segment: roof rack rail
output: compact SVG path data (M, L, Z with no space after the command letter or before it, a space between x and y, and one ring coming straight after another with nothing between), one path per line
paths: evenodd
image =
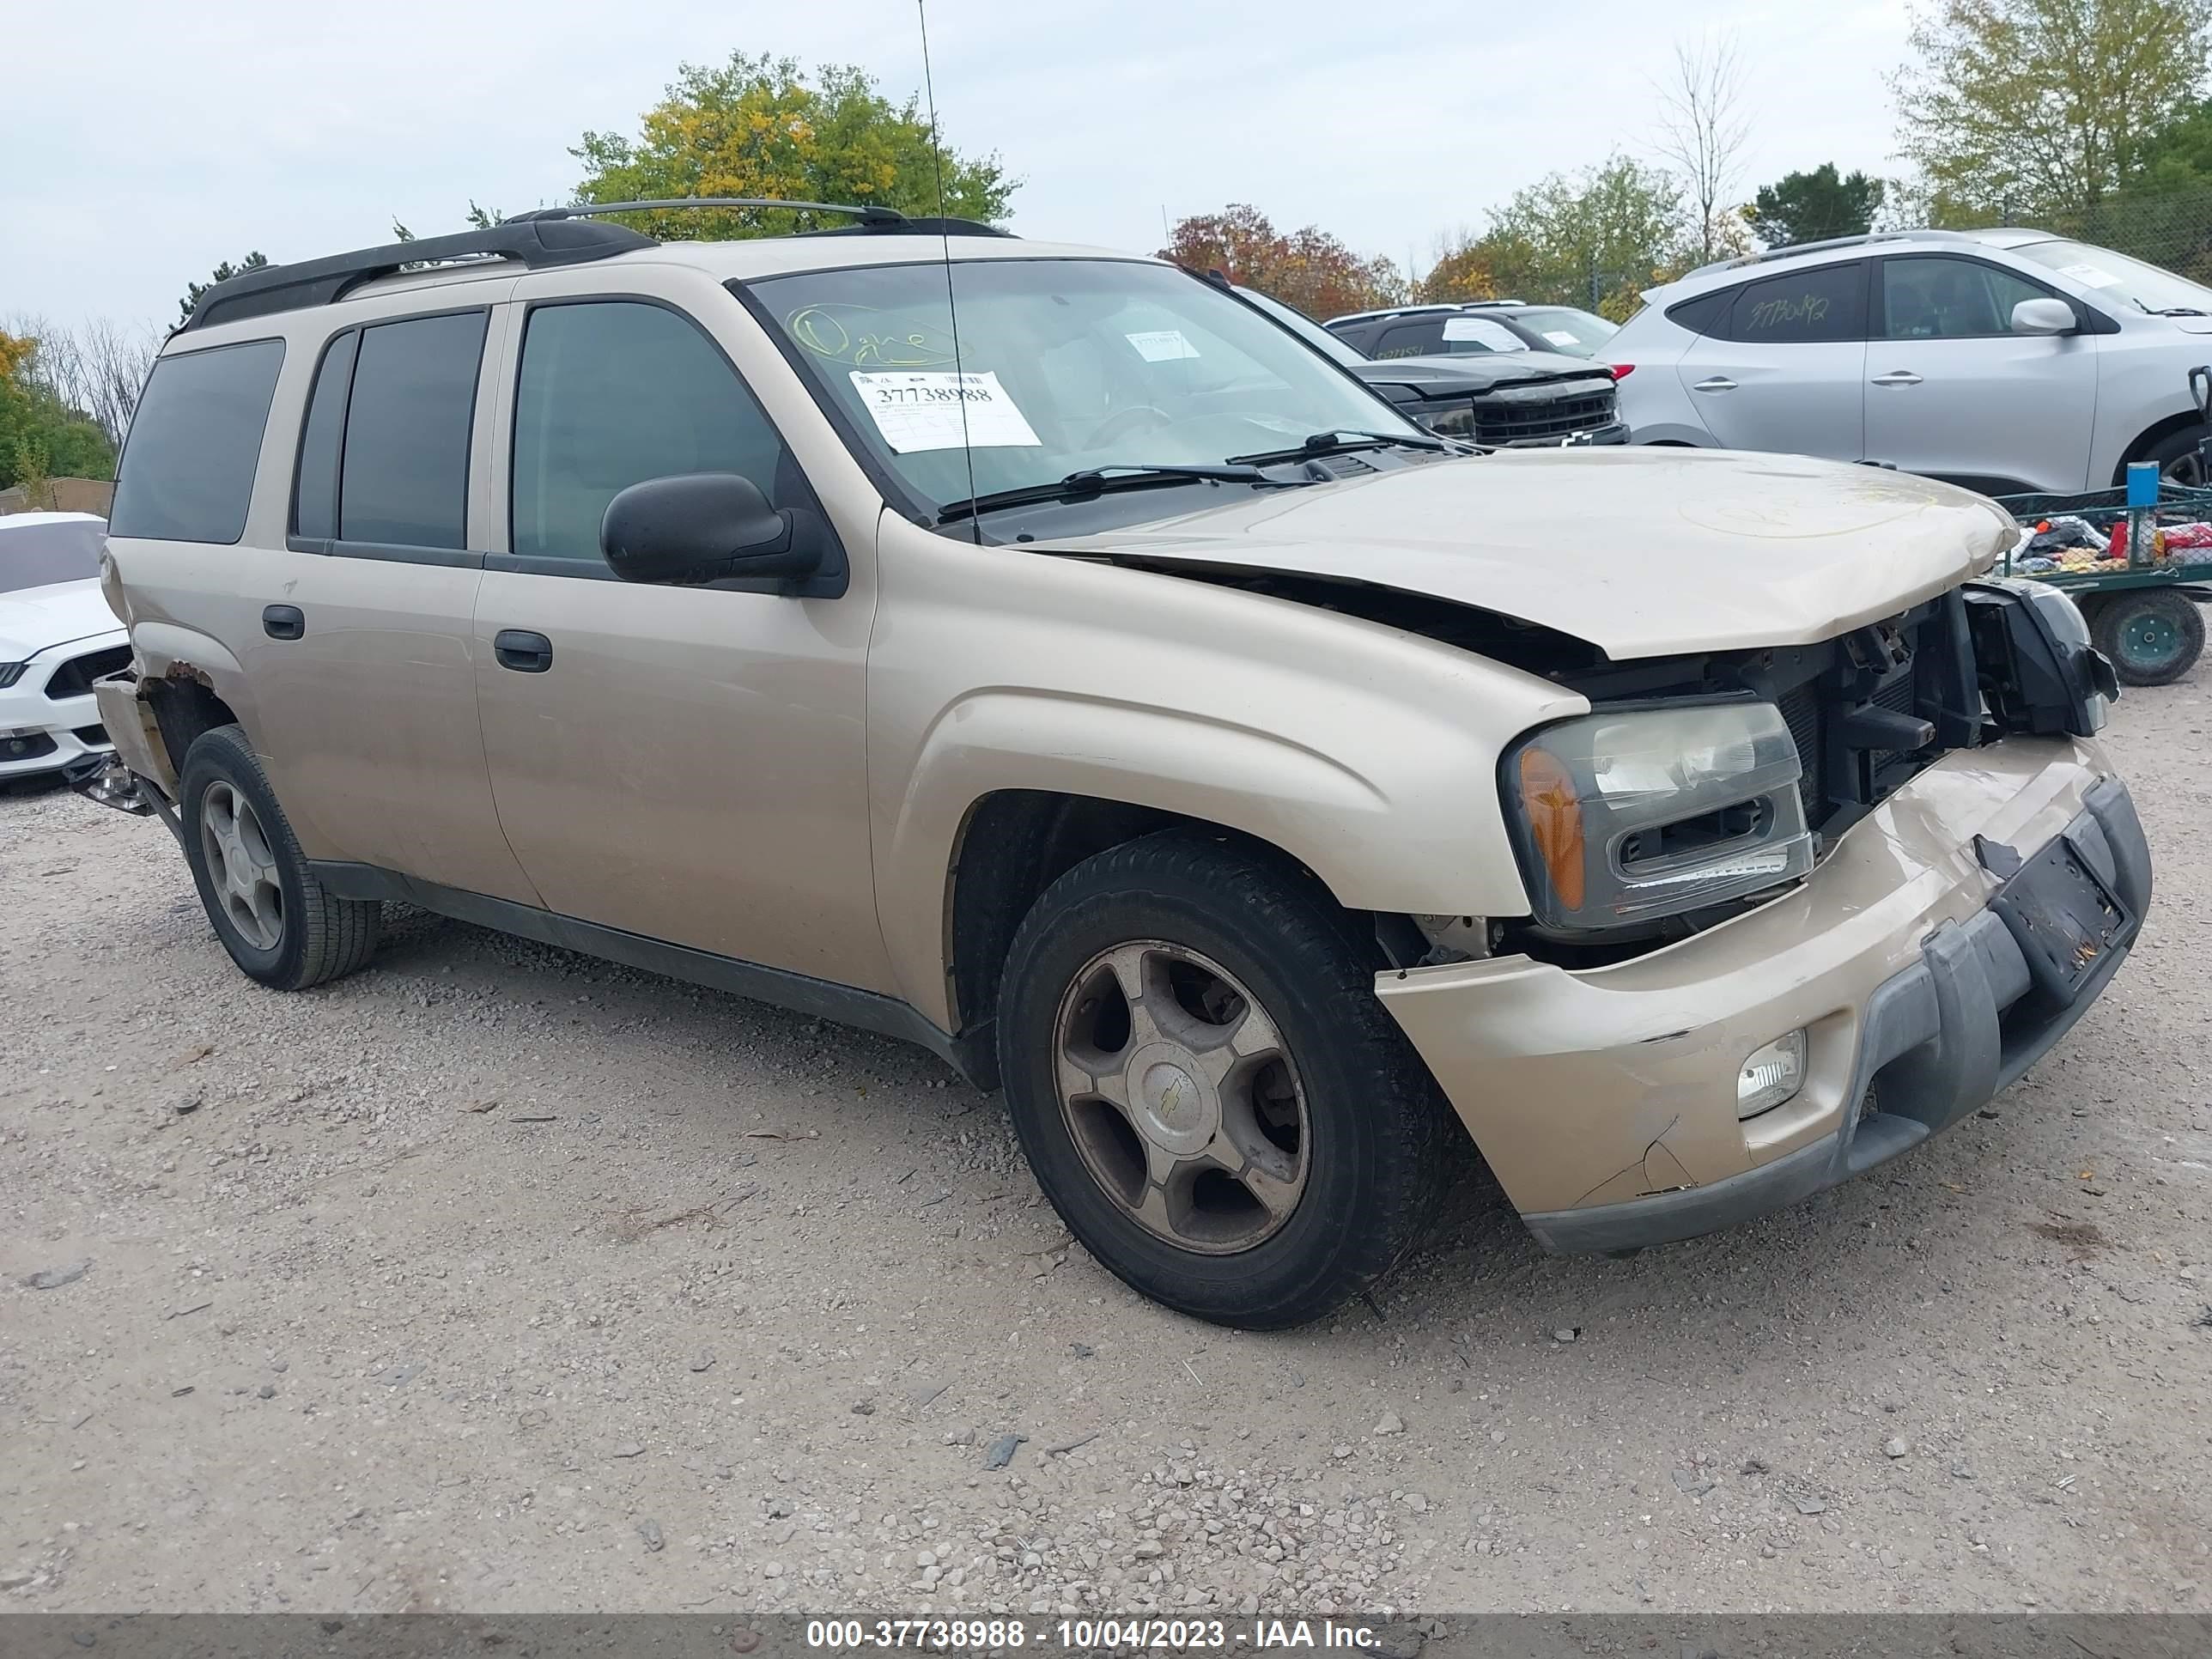
M1925 228L1872 232L1784 246L1705 264L1685 273L1686 277L1693 277L1803 255L1911 239L1966 243L1978 240L1967 233Z
M684 210L763 209L843 214L854 216L859 222L833 229L793 233L806 236L898 234L1011 236L1010 233L984 222L956 217L913 218L882 204L847 204L773 198L687 198L611 204L586 204L538 210L512 217L506 222L603 216L622 213Z
M601 217L618 213L736 208L775 209L848 214L855 216L864 227L903 228L909 223L905 215L880 204L860 205L763 198L685 198L607 204L592 203L539 209L514 216L504 222L531 222Z
M533 214L483 228L368 248L289 264L257 267L212 286L203 294L178 332L275 313L332 303L364 283L418 264L482 257L513 260L532 269L583 263L657 245L656 240L621 226L548 222Z

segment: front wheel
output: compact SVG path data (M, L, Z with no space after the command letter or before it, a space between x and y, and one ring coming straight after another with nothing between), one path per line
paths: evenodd
M1041 1186L1072 1231L1103 1264L1142 1293L1195 1317L1255 1329L1293 1326L1325 1314L1373 1282L1420 1236L1458 1163L1447 1154L1460 1135L1427 1072L1375 996L1371 943L1312 878L1201 834L1165 831L1094 856L1060 878L1035 904L1010 950L1000 1004L1000 1055L1012 1121Z
M2205 641L2205 624L2196 602L2172 588L2153 587L2124 590L2101 598L2089 620L2094 644L2112 660L2118 678L2126 685L2148 686L2171 683L2187 672L2199 659Z

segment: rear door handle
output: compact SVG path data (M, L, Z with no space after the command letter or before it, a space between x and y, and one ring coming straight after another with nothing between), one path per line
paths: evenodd
M261 614L264 633L272 639L288 641L301 639L305 632L304 613L297 606L279 604L266 605Z
M1899 369L1873 378L1871 384L1880 386L1907 386L1923 383L1923 377L1908 370Z
M1692 390L1703 392L1721 392L1735 389L1738 384L1735 381L1724 376L1714 375L1692 385Z
M501 629L495 635L494 641L495 658L501 666L520 672L544 672L550 668L553 653L552 642L543 634L526 630Z

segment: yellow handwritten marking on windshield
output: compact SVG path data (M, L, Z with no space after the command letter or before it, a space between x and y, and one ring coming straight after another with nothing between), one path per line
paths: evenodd
M1829 296L1808 293L1797 298L1783 297L1762 302L1753 307L1748 320L1748 326L1754 330L1770 329L1786 323L1802 322L1813 325L1823 320L1828 313L1831 302Z
M790 313L784 323L787 331L802 348L821 357L860 368L923 368L950 365L956 361L949 336L927 324L898 323L874 308L850 304L810 304Z

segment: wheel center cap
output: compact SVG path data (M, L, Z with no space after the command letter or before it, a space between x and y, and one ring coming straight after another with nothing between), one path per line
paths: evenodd
M1133 1115L1142 1134L1155 1144L1180 1155L1194 1152L1209 1143L1218 1123L1218 1104L1214 1094L1186 1052L1172 1043L1157 1043L1133 1056L1127 1070Z

